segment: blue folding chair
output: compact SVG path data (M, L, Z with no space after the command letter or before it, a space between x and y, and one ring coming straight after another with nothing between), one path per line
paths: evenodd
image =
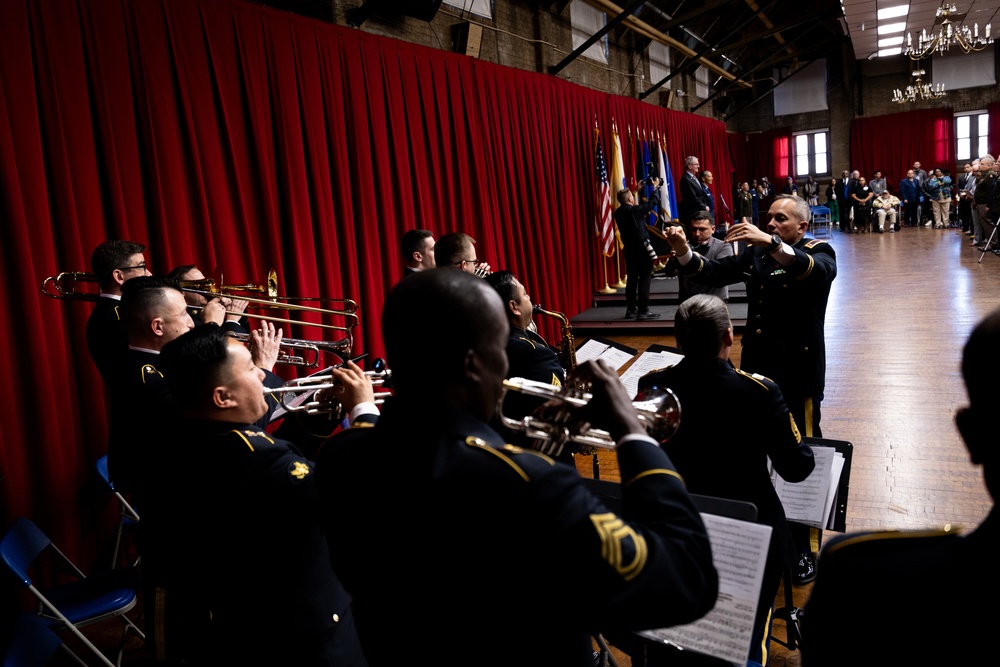
M832 224L831 212L829 208L825 206L811 206L811 224L814 236L818 237L818 233L821 226L828 235L832 236L831 228Z
M97 459L96 466L97 472L105 484L115 497L119 505L120 517L117 525L111 565L112 569L118 567L118 555L124 528L128 526L136 526L140 520L138 513L127 501L121 493L116 490L114 485L109 478L107 454ZM131 564L138 565L138 558Z
M31 520L22 517L15 520L10 529L0 542L0 557L11 572L39 601L39 617L46 620L50 627L69 630L108 667L116 667L120 662L129 633L133 631L145 641L145 635L125 614L136 605L137 598L138 572L134 567L121 568L88 577L73 564ZM80 627L117 616L126 625L114 664L80 631ZM55 585L43 591L36 587L28 573L31 565L40 554L48 549L77 577L73 581Z
M47 622L35 614L23 612L18 615L13 627L9 643L5 646L0 664L4 667L45 667L50 664L52 657L61 646L65 647L58 636L52 631ZM87 665L67 648L67 652L80 664Z

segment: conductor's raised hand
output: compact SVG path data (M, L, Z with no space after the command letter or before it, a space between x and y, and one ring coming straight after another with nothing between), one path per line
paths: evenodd
M678 256L682 256L688 252L688 241L682 225L673 225L666 228L665 233L666 239L674 251Z
M602 359L587 360L575 369L567 381L571 383L584 383L592 397L588 404L580 409L577 418L588 423L593 427L607 430L613 439L618 441L624 436L630 434L644 434L645 430L640 421L631 400L613 367Z
M250 331L250 343L249 347L253 362L256 366L265 370L272 371L279 355L282 337L282 329L276 329L271 321L263 320L259 328L255 328Z
M771 234L760 229L755 225L741 222L740 224L733 225L727 233L725 239L725 243L742 242L752 245L769 245L772 240Z

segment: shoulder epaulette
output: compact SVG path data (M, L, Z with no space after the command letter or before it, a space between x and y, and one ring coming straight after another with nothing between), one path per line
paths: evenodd
M762 375L754 373L749 373L735 368L736 373L741 376L751 380L770 391L770 387L767 383L773 384L773 381Z
M140 371L141 379L144 384L146 383L146 377L158 377L162 379L163 375L151 364L144 364Z
M255 441L259 444L263 444L261 440L272 445L275 442L264 431L253 429L234 429L231 433L236 434L248 447L251 451L255 451L254 446Z

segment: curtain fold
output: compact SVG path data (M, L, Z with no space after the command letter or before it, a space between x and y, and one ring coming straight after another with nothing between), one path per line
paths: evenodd
M880 169L886 178L888 186L898 195L898 182L906 177L906 172L915 161L920 161L927 172L936 167L953 171L956 160L954 133L954 114L951 108L917 110L867 118L855 118L851 127L851 169L856 169L868 177Z
M106 451L106 395L85 347L84 331L91 304L47 299L38 290L42 278L65 270L88 271L92 248L110 238L143 242L155 274L189 262L228 284L262 282L274 267L283 294L351 298L361 305L354 351L382 355L380 314L385 295L403 274L399 240L405 230L421 226L436 234L463 230L477 239L477 254L496 268L510 268L526 283L536 303L572 316L590 306L594 290L605 286L597 236L593 126L610 138L613 119L622 133L626 170L634 183L634 141L627 144L627 130L661 135L675 174L680 175L685 155L697 155L716 176L716 193L731 193L729 148L724 123L582 88L565 81L381 37L237 0L11 0L0 5L0 241L3 269L0 381L0 482L6 526L14 515L29 515L83 563L95 549L94 531L110 534L114 516L105 493L92 484L94 461ZM284 328L287 337L321 339L335 337L317 327ZM559 337L556 322L538 322L548 339ZM342 318L312 316L310 321L342 325Z

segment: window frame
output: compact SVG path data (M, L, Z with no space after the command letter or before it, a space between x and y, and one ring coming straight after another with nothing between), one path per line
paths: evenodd
M796 178L812 175L816 181L824 177L832 177L830 154L830 127L792 132L792 160ZM807 145L806 158L810 169L802 174L799 170L799 136L807 136ZM816 171L816 158L818 154L826 154L826 172ZM815 136L824 134L826 150L821 153L817 153L815 146L816 142Z
M957 164L963 164L977 159L988 152L989 140L989 113L987 108L954 113L955 154ZM961 137L959 133L960 118L969 118L969 137ZM961 143L963 139L969 140L969 155L962 157L960 150ZM979 125L985 125L985 134L979 134ZM983 146L988 150L978 150Z

